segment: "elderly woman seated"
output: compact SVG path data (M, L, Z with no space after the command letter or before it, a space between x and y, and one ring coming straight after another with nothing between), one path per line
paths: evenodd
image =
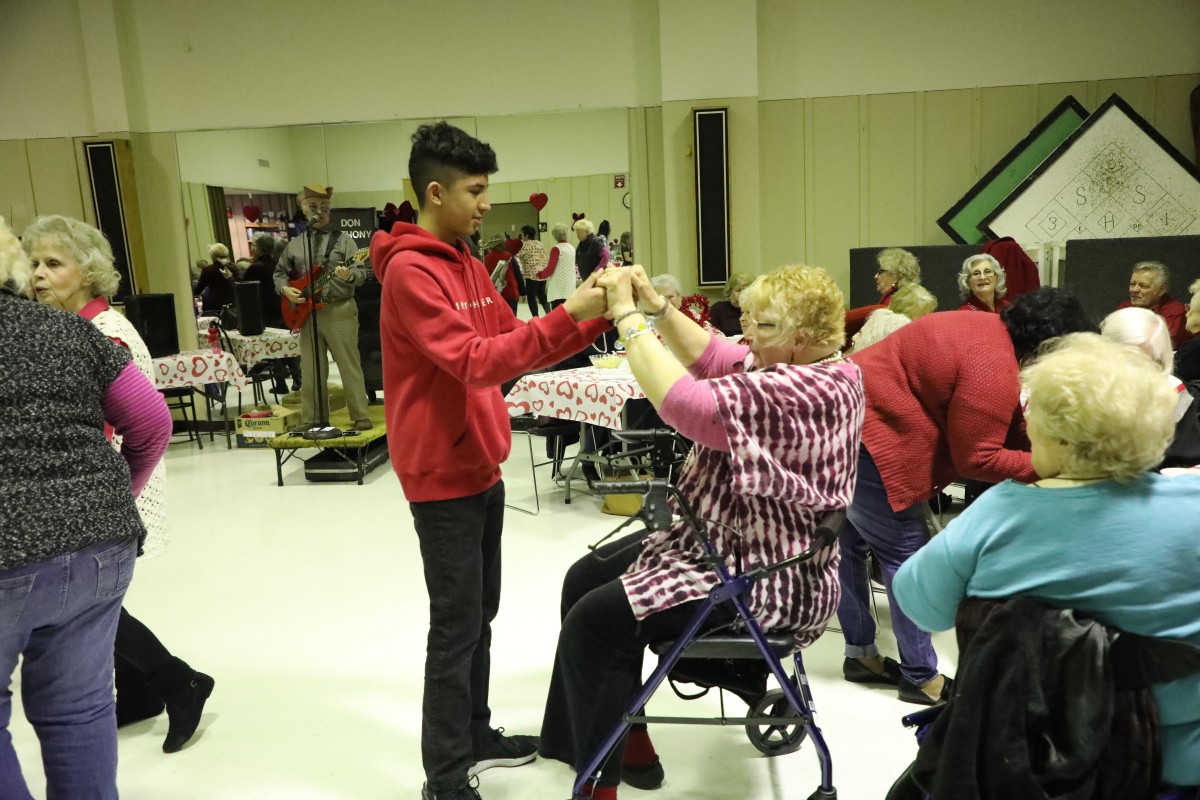
M986 254L978 254L969 257L965 260L958 276L958 284L961 297L966 301L958 310L974 310L998 313L1012 304L1005 298L1006 288L1006 276L1003 268L993 256Z
M744 272L737 272L732 274L725 284L724 291L725 298L713 304L710 309L710 318L713 326L727 336L737 336L742 334L740 296L741 292L753 282L754 276Z
M891 587L902 610L925 632L952 628L957 607L965 597L996 598L1026 596L1058 608L1069 608L1119 630L1146 636L1183 639L1200 646L1200 476L1166 477L1147 471L1161 461L1174 430L1175 393L1155 365L1134 350L1083 332L1064 337L1058 345L1021 372L1028 399L1026 419L1034 467L1041 479L1030 482L1005 481L984 494L899 570ZM1162 780L1177 786L1200 785L1200 674L1153 686L1162 727Z
M640 267L606 269L597 283L608 291L608 308L626 346L631 370L666 422L697 443L677 483L700 517L713 521L714 544L731 568L775 562L806 549L823 514L849 503L864 407L860 370L841 357L843 298L834 281L820 268L789 265L758 279L741 294L746 345L708 334L656 292ZM565 577L562 598L563 621L542 730L540 754L579 767L601 743L639 687L643 652L648 642L678 635L717 581L685 524L677 524L665 532L627 536L578 561ZM794 632L797 648L819 637L837 602L836 552L831 547L800 567L775 573L755 585L748 602L764 629ZM608 763L592 796L612 800L621 777L636 786L653 789L662 780L662 769L645 730L633 730ZM708 620L713 627L730 622L734 613L721 608ZM651 320L674 356L651 334Z
M1182 381L1189 381L1200 380L1200 336L1194 335L1178 347L1175 356L1174 372ZM1190 285L1189 290L1191 294L1190 302L1185 320L1185 328L1191 334L1200 334L1200 279Z
M921 273L918 259L910 252L901 248L885 248L877 254L878 269L875 275L876 288L880 293L879 305L890 305L893 297L898 290L908 285L921 285Z

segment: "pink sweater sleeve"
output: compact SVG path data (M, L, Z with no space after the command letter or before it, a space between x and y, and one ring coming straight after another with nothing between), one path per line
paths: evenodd
M665 422L684 436L709 448L724 452L730 452L730 445L720 418L714 393L707 381L699 381L690 376L683 376L670 387L659 410L660 415Z
M120 452L128 464L134 496L139 496L154 468L162 458L170 439L172 427L172 418L164 399L131 360L106 390L102 403L104 418L123 439Z
M739 344L714 334L703 354L688 368L690 374L696 378L705 378L718 377L739 371L749 351L746 345Z

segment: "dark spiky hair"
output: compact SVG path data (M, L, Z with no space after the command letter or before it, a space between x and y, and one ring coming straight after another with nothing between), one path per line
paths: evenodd
M443 121L432 124L426 124L419 127L412 137L412 147L409 160L409 177L420 207L424 207L428 186L435 181L446 186L465 175L491 175L498 170L496 155L490 145L480 141L464 131Z

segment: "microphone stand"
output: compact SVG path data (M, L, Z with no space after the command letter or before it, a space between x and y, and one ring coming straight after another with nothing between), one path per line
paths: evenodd
M315 229L314 224L320 217L315 215L308 220L308 227L305 233L305 254L307 267L310 277L306 300L310 305L309 324L311 335L313 359L316 375L315 398L316 408L316 419L312 427L302 433L302 438L309 440L323 440L340 438L345 435L340 429L330 426L326 398L327 355L319 349L318 313L316 301L316 293L312 247ZM323 272L329 266L322 263L321 268ZM309 376L304 380L313 380L313 376Z

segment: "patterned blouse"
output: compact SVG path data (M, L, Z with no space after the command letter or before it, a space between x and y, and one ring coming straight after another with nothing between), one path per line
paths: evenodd
M813 532L826 512L848 506L852 496L864 410L861 373L855 365L847 362L803 366L777 365L753 372L737 372L709 380L730 448L728 453L696 445L682 470L678 486L700 519L710 520L709 534L732 573L737 571L740 558L743 570L780 561L809 548ZM837 570L840 554L834 545L803 564L765 576L753 586L747 604L765 631L793 631L797 650L818 639L839 600ZM702 551L686 523L676 522L670 529L650 534L637 560L621 578L637 619L683 603L703 599L718 581L704 563Z
M80 311L80 315L89 320L107 337L127 349L129 355L136 366L152 383L155 379L153 361L147 348L133 324L122 314L112 309L104 298L97 298L89 303ZM143 490L135 501L147 533L143 546L143 558L150 558L165 552L169 544L166 525L166 474L165 461L159 460ZM122 437L114 435L112 441L114 447L119 451Z

